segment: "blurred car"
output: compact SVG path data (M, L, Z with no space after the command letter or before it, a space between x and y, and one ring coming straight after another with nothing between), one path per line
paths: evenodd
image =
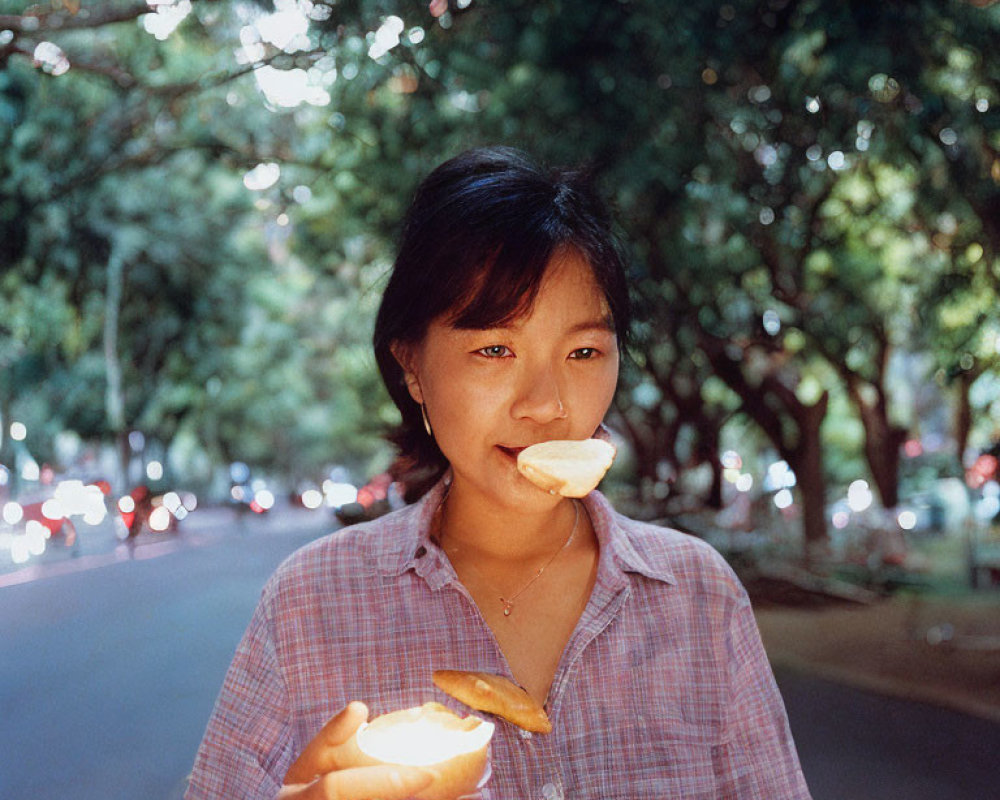
M240 513L249 512L256 514L264 514L271 510L275 502L275 496L262 478L252 478L252 471L246 463L240 461L231 463L229 468L230 480L230 490L228 504Z
M274 494L261 482L255 481L251 484L234 484L230 489L229 504L239 512L251 512L255 514L265 514L273 508L275 501Z
M192 493L171 491L155 496L146 485L139 485L118 500L117 506L118 514L116 519L117 533L120 539L134 538L144 531L156 534L167 533L178 533L179 523L197 508L197 497Z
M76 529L72 521L64 515L47 516L54 513L51 506L43 511L48 501L37 500L22 503L17 501L9 500L0 509L0 549L8 550L14 564L23 564L33 556L41 556L54 540L68 547L72 547L76 542Z
M53 542L69 547L76 545L78 532L74 517L89 525L97 525L104 521L107 514L103 487L78 480L62 480L19 499L6 501L0 508L0 547L8 549L13 563L24 563L34 556L41 556Z
M345 526L377 518L404 505L403 496L403 486L392 477L388 472L376 474L364 485L357 490L354 498L334 506L335 517Z

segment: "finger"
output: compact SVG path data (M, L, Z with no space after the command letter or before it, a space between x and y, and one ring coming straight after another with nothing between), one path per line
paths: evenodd
M349 739L363 722L368 720L368 708L363 703L354 701L350 703L326 724L307 745L285 775L284 784L309 783L317 777L336 768L331 750Z
M376 766L372 767L362 767L333 772L323 776L317 783L323 790L323 794L317 796L329 800L405 800L413 796L430 785L435 776L433 772L416 767L390 766Z

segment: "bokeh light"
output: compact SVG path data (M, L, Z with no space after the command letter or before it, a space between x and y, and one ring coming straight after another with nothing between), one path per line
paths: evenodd
M271 491L265 488L255 491L254 500L260 508L266 511L271 509L274 505L275 501L275 497Z
M323 505L323 495L318 489L308 489L302 493L301 500L304 507L310 510L314 510Z
M402 19L393 15L386 18L383 23L374 34L372 43L368 51L368 56L375 61L385 55L400 43L400 38L405 28L405 24Z
M269 162L259 164L250 170L244 175L243 182L245 187L252 191L262 191L267 189L274 185L280 179L281 173L281 168L277 163Z
M9 501L4 504L1 514L3 521L10 525L15 525L21 521L24 515L23 508L17 501Z
M775 494L773 502L778 509L784 510L788 508L793 504L794 500L792 493L789 489L782 489Z
M847 496L847 502L852 511L859 512L867 510L873 503L874 498L867 481L859 479L851 483L848 489Z
M170 527L171 517L170 511L166 507L161 505L153 509L149 515L148 524L150 529L155 532L164 532Z
M65 74L70 68L70 63L65 54L59 46L49 41L43 41L36 46L33 55L35 65L47 73L56 76Z

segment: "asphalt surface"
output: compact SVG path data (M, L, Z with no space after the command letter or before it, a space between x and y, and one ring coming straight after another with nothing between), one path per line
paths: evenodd
M196 512L178 537L145 540L130 549L111 540L73 556L56 552L36 566L0 573L0 798L12 800L72 797L76 800L175 800L179 798L222 677L267 576L289 552L331 528L329 518L300 511L238 521L225 511ZM778 676L807 779L816 800L981 800L1000 796L996 756L1000 749L1000 725L931 706L861 692L798 673L781 671Z

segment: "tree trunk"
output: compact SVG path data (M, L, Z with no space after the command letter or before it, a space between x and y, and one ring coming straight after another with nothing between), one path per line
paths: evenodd
M899 502L899 472L901 457L901 448L908 434L906 429L892 424L880 414L863 414L863 423L866 431L865 444L865 455L875 484L884 508L888 509L895 508Z
M972 425L972 411L970 399L970 391L972 385L978 377L979 373L971 370L964 370L958 375L954 431L956 446L956 457L959 468L959 475L965 471L964 458Z
M105 315L103 337L106 382L105 403L108 426L115 438L119 461L119 472L116 478L116 490L121 491L127 489L129 459L129 450L126 427L124 394L118 345L119 322L124 280L124 264L113 248L106 269Z
M797 407L788 409L795 419L798 430L798 440L793 447L781 452L795 474L803 511L804 556L807 564L823 553L828 544L828 532L826 520L826 479L823 465L820 429L827 412L829 395L825 392L813 406L800 403Z
M887 396L881 386L874 387L875 396L873 401L866 400L856 380L848 380L848 392L857 409L865 432L864 453L873 480L884 508L889 509L896 507L899 502L899 473L902 447L908 434L908 430L889 421Z
M9 428L11 420L10 409L10 404L4 387L0 384L0 463L13 463L13 451L9 443Z
M825 549L828 539L825 509L826 499L826 479L823 467L820 427L828 409L829 396L825 391L816 403L810 404L802 402L791 388L785 385L775 370L767 372L757 385L752 384L742 370L742 361L728 354L725 341L705 335L701 343L715 372L741 399L741 409L758 425L796 474L796 481L803 508L803 559L808 565L815 554ZM791 418L795 424L793 432L783 422L783 418Z
M699 463L706 463L710 465L712 473L712 480L705 498L706 506L715 510L720 510L724 507L723 498L723 471L720 454L721 425L715 420L710 418L705 414L701 414L696 422L698 434L697 459Z

